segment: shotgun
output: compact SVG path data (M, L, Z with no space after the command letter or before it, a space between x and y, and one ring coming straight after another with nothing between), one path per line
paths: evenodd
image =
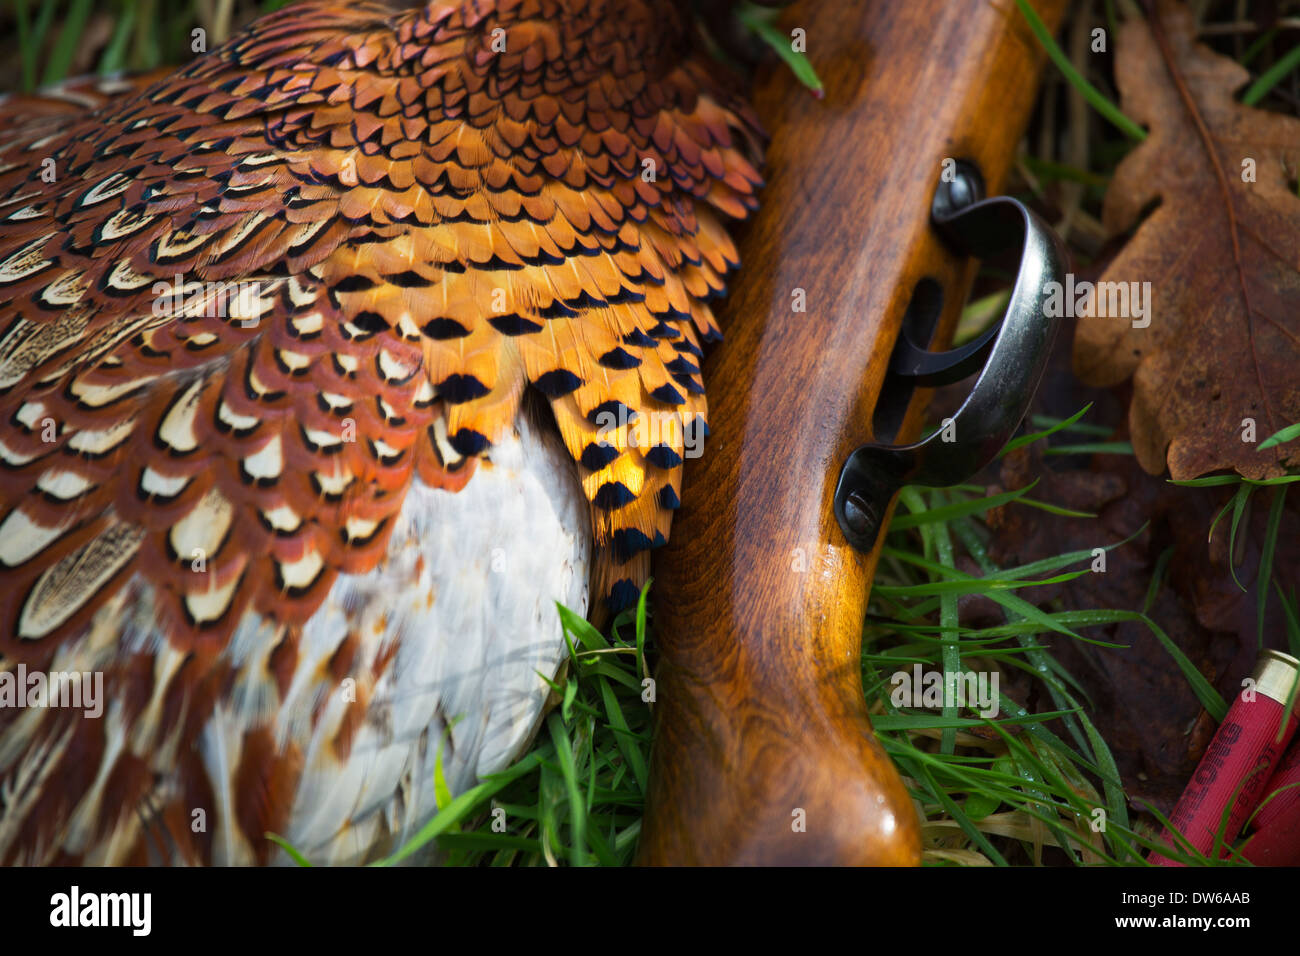
M993 197L1002 186L1035 96L1042 53L1012 0L794 3L780 21L805 31L808 55L826 85L825 99L814 101L777 69L759 73L754 107L772 134L761 210L741 241L741 277L725 307L727 342L709 358L711 449L689 465L673 536L656 563L656 631L662 658L656 672L656 731L640 858L646 864L917 864L921 854L920 828L905 786L873 736L860 677L861 635L870 583L896 492L903 485L959 483L991 459L1019 425L1044 366L1056 323L1043 315L1044 286L1064 273L1066 254L1050 230L1014 200ZM980 257L1019 246L1021 268L1003 321L962 349L945 352ZM930 388L982 372L952 423L956 441L916 441ZM1065 0L1035 0L1034 7L1051 30L1060 22Z

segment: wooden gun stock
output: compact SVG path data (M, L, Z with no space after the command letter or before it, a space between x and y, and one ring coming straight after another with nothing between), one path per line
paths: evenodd
M656 738L640 860L652 864L917 864L921 853L918 821L904 785L872 734L861 682L861 632L879 544L869 557L849 546L831 508L839 470L854 449L871 438L871 420L901 323L919 279L935 279L945 296L933 345L948 342L973 276L973 263L946 248L931 225L931 205L945 158L970 161L994 194L1000 189L1035 96L1042 54L1013 0L808 1L787 10L781 22L805 28L809 56L826 85L826 98L816 102L783 71L770 68L757 83L755 107L773 135L762 208L743 240L741 274L725 307L727 341L712 355L707 374L712 435L706 456L687 465L683 508L657 566L656 634L663 657L656 676ZM918 433L926 393L916 393L895 439L905 440ZM1059 22L1065 0L1034 0L1049 29ZM792 310L801 289L807 311Z

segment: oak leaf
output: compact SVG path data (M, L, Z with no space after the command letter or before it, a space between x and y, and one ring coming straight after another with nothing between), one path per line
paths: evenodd
M1260 452L1257 445L1278 429L1300 420L1300 202L1293 185L1300 160L1300 120L1240 105L1232 95L1250 78L1245 68L1195 42L1192 16L1181 4L1161 0L1151 21L1135 20L1122 27L1116 49L1116 73L1124 110L1151 134L1120 163L1105 198L1102 221L1113 235L1129 231L1151 205L1160 201L1099 279L1105 283L1151 283L1145 316L1102 317L1100 284L1090 316L1080 319L1075 337L1074 370L1085 382L1103 387L1134 377L1129 419L1133 445L1141 466L1153 475L1168 467L1173 479L1184 479L1227 468L1251 478L1273 477L1300 463L1300 440Z

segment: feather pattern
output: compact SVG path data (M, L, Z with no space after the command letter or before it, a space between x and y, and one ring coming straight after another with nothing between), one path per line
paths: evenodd
M691 45L689 18L667 0L458 0L397 12L372 4L304 3L267 16L179 72L75 84L0 104L0 562L0 676L16 669L102 672L111 704L100 718L0 708L0 862L267 862L271 829L338 863L371 857L432 814L431 763L441 747L453 790L510 761L530 733L563 650L551 601L568 603L608 611L636 596L679 499L682 459L707 431L700 347L720 334L709 306L738 257L721 221L754 209L760 137L749 111ZM524 412L528 392L545 398L554 426ZM494 548L521 572L493 574Z

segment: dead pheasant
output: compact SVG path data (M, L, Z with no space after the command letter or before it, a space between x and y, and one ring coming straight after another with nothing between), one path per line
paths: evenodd
M719 334L709 306L737 258L722 222L755 208L757 140L748 114L693 47L690 14L667 0L461 0L399 11L367 4L303 4L270 15L181 71L145 82L79 86L0 104L0 612L0 674L102 673L102 716L63 706L0 706L0 863L267 862L283 858L263 834L276 831L315 861L357 862L388 853L436 811L432 771L437 754L453 791L509 763L529 740L564 649L554 601L586 613L634 600L679 503L681 461L707 431L700 348Z

